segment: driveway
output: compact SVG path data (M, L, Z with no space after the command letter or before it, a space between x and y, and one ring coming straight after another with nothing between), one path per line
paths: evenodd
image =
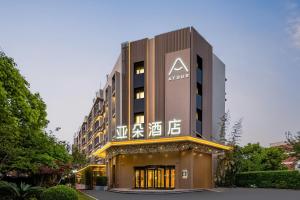
M88 194L95 197L100 200L204 200L264 200L298 200L300 197L300 190L296 191L297 190L288 190L266 189L260 189L240 188L236 188L230 189L226 188L217 189L218 192L214 191L207 191L186 193L174 194L129 194L109 192L99 191L92 191L94 190L84 191Z

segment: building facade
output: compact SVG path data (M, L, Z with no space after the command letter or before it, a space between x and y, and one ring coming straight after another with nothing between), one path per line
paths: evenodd
M222 62L213 52L212 46L192 27L178 30L158 35L151 39L147 38L130 42L126 42L121 45L121 53L112 71L107 77L107 81L105 85L97 94L90 112L74 137L74 146L87 155L91 164L97 164L104 166L109 188L173 189L178 188L212 188L215 165L214 159L215 155L231 148L218 142L220 127L220 118L224 115L225 105L225 66Z

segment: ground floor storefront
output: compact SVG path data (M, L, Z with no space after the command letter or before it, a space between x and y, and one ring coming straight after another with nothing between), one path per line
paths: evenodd
M216 167L216 155L221 154L230 149L229 147L209 141L188 136L183 137L167 138L141 140L123 141L110 142L93 154L105 159L105 173L108 179L108 189L117 188L144 189L155 189L164 190L183 189L214 188L214 174Z
M109 188L125 188L148 189L176 189L205 188L210 188L214 187L213 179L214 173L214 165L212 152L202 151L198 151L194 149L188 144L170 144L168 146L159 147L151 146L140 146L141 150L146 149L146 153L141 152L135 153L126 148L112 149L112 151L121 151L124 153L115 155L108 159L106 169L107 171ZM174 150L179 146L186 146L186 148L179 150ZM172 151L174 145L177 147ZM160 153L156 151L160 149Z

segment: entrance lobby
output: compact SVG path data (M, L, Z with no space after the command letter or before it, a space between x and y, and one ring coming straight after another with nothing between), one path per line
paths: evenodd
M135 177L135 188L142 189L174 189L175 187L175 166L162 166L150 165L152 166L134 167Z
M163 147L156 144L150 145L144 145L141 147L134 149L130 147L119 147L111 148L108 156L109 158L107 165L107 173L110 188L125 188L147 190L164 190L206 188L212 188L213 186L212 155L208 153L198 152L194 150L173 151L172 153L170 148L175 149L178 147L193 148L187 143L182 144L172 143ZM148 153L130 153L131 150L140 152L143 150L152 151ZM113 152L120 152L124 153L113 156L110 156ZM162 151L166 152L152 152L156 150ZM200 146L197 150L202 150Z

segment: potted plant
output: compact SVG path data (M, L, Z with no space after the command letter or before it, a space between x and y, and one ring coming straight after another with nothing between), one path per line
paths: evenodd
M96 179L96 185L95 189L98 190L104 191L107 186L107 177L105 176L97 176Z

